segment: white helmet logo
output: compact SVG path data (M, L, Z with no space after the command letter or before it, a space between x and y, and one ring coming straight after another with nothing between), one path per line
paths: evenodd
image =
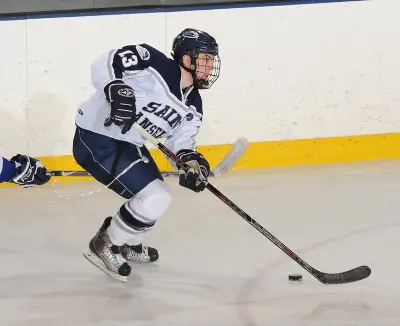
M199 35L196 31L186 31L183 33L183 37L189 38L198 39Z

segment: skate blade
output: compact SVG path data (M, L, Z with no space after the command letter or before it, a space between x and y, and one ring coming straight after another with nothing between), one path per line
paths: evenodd
M148 264L151 265L159 261L150 262L152 261L148 260L150 261L131 261L127 260L127 263L131 265L144 265Z
M83 253L84 257L88 260L94 265L101 270L115 279L122 282L126 283L127 281L127 276L122 276L116 273L109 270L102 261L101 259L100 259L94 254L90 252L85 252L87 253Z

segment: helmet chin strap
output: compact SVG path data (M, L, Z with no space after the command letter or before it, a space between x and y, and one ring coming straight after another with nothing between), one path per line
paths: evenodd
M194 57L190 56L191 60L191 66L193 66L196 68L194 69L195 70L186 68L184 69L191 73L193 80L193 85L198 88L200 89L207 88L208 83L207 81L197 77L197 70L196 72L197 64L197 58L195 55Z
M209 88L207 87L208 85L208 81L201 79L197 78L197 75L196 78L194 80L194 84L197 88L202 89Z
M197 77L197 73L196 69L197 65L197 56L196 56L191 53L188 54L191 60L190 65L190 67L193 66L196 68L194 70L186 67L183 63L183 58L181 58L180 63L183 69L191 74L193 79L193 85L197 88L201 89L205 89L208 88L208 81Z

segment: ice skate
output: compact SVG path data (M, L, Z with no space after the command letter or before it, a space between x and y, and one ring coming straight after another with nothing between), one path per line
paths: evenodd
M111 222L112 217L107 217L99 231L96 234L90 241L89 246L90 251L88 253L84 253L84 256L97 267L109 275L118 280L123 282L127 282L127 276L130 276L131 269L124 258L121 253L121 247L112 244L110 239L108 236L106 231Z
M123 256L128 262L133 263L145 263L154 262L158 260L159 256L157 249L150 247L145 246L141 244L134 246L130 246L126 244L122 247L122 254Z

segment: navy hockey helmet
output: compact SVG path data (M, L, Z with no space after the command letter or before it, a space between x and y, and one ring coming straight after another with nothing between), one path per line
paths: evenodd
M176 36L173 42L172 47L173 52L172 55L175 61L193 76L194 86L200 89L207 89L211 87L219 77L221 62L219 56L219 47L214 37L203 31L191 28L186 28ZM188 55L191 58L190 67L185 67L183 64L183 59L184 55Z

